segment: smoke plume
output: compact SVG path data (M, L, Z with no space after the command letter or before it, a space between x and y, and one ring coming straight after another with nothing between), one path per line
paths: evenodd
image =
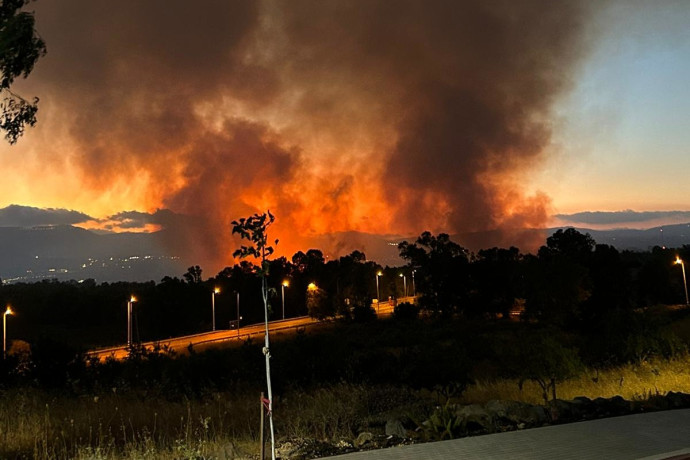
M190 216L190 225L170 238L170 244L185 248L202 263L226 264L235 244L230 237L230 221L269 208L277 217L274 233L286 255L301 249L310 236L350 231L410 235L426 230L456 233L490 230L505 233L505 244L519 244L511 230L544 224L550 200L544 195L526 196L520 175L539 164L549 145L551 110L555 101L569 89L572 75L584 52L582 25L589 14L580 2L484 0L365 0L218 1L151 0L145 1L65 0L36 2L37 27L48 45L48 55L32 75L53 135L42 134L43 142L57 144L79 172L82 186L95 196L126 194L137 198L132 206L151 212L160 207Z

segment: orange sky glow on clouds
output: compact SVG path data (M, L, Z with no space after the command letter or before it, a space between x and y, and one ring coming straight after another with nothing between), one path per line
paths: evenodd
M277 254L290 256L317 235L353 232L410 236L425 231L457 233L492 230L501 236L496 243L529 248L544 241L522 241L513 229L545 227L558 204L542 186L557 188L543 173L553 152L563 151L553 140L558 104L577 87L575 79L592 53L590 18L598 13L592 2L508 1L311 1L180 1L39 0L28 7L36 11L37 28L49 49L27 80L16 83L15 90L24 96L40 96L38 123L14 146L0 145L4 176L0 186L0 203L79 210L95 219L78 225L88 228L155 231L167 225L154 219L139 227L111 217L132 209L150 215L163 208L185 217L186 226L174 244L184 246L203 262L229 263L237 242L230 237L230 221L269 209L278 217L271 235L281 240ZM330 250L348 246L338 242Z

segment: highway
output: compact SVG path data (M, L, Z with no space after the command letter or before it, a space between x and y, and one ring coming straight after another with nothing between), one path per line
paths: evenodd
M265 326L263 322L235 329L219 330L149 342L140 343L142 346L149 350L153 349L156 345L178 352L186 350L190 345L194 346L240 340L256 337L263 337ZM323 322L306 316L281 320L269 321L269 333L307 328ZM93 350L87 354L92 357L96 357L101 361L111 358L119 360L127 357L128 353L126 345ZM379 319L392 315L395 304L389 301L371 304ZM410 296L396 300L400 303L405 302L415 303L416 297Z

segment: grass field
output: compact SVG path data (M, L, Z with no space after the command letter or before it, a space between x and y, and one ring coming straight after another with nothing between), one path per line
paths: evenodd
M258 450L259 405L257 392L244 387L233 392L217 393L199 400L168 401L159 397L150 398L145 394L120 395L116 392L98 396L65 397L34 389L4 391L0 400L0 458L74 459L116 459L223 458L238 454L256 454ZM279 439L305 437L322 440L352 439L361 431L380 431L389 416L419 420L426 416L438 400L438 395L402 388L344 384L337 384L325 388L289 391L275 399L276 431ZM559 386L559 397L566 400L580 395L592 398L620 395L627 399L643 399L652 394L679 391L690 393L690 358L684 357L668 361L654 361L637 366L625 366L598 372L587 369L580 378L568 381ZM493 398L541 403L541 391L536 385L527 383L521 391L515 380L498 380L491 382L477 382L469 387L459 401L463 403L483 403Z

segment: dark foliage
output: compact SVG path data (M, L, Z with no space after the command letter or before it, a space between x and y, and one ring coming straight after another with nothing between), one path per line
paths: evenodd
M0 129L5 132L5 138L13 145L23 133L26 126L34 126L36 122L36 117L38 98L34 98L32 103L9 90L16 78L21 77L25 78L29 75L38 59L46 54L46 47L44 42L37 34L34 28L35 20L33 13L20 11L31 0L3 0L0 4L0 73L2 77L0 81L0 89L3 93L3 99L0 103Z

